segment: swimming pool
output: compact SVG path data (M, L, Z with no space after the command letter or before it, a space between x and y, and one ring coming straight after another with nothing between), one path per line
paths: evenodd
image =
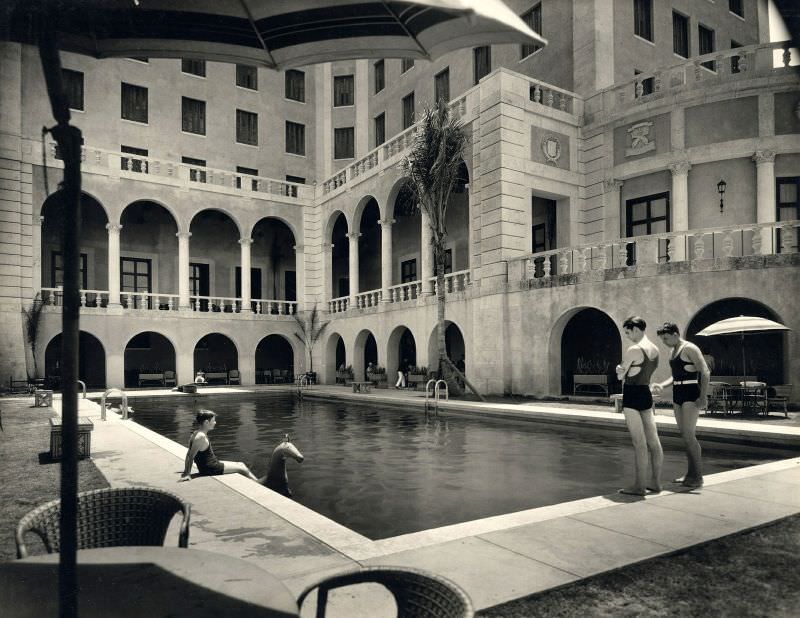
M250 465L256 475L265 475L270 453L287 431L306 458L304 463L288 462L290 485L297 502L373 540L583 498L611 493L629 483L633 458L629 437L624 431L566 427L533 422L480 417L449 413L427 418L421 410L307 398L300 403L291 392L138 398L134 401L135 421L185 446L197 408L209 408L218 413L218 425L211 435L215 452L221 459L240 460ZM704 446L705 474L777 460L782 453L750 452L737 446ZM678 440L665 439L664 479L673 478L685 472L685 459Z

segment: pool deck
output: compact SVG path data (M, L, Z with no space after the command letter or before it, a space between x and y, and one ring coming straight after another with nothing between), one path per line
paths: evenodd
M186 448L112 413L103 423L98 404L82 399L80 415L93 417L92 458L111 486L146 485L170 490L193 504L190 546L248 560L277 576L296 594L313 581L355 564L409 566L433 571L462 585L478 610L760 526L800 513L800 457L709 475L702 490L690 490L667 484L668 491L640 498L618 495L602 496L473 521L377 541L370 540L241 476L206 477L178 483ZM442 409L464 410L562 423L617 425L624 419L614 412L557 408L543 404L506 405L443 401ZM733 438L750 443L800 446L800 427L701 418L698 425L701 435ZM344 615L378 617L385 611L387 595L370 588L356 599L348 589L330 597ZM423 405L420 395L393 390L354 395L342 387L312 387L305 396ZM674 432L674 418L658 415L659 432ZM129 392L130 397L166 394L163 390ZM202 392L242 392L249 388L220 388ZM177 540L177 528L167 538Z

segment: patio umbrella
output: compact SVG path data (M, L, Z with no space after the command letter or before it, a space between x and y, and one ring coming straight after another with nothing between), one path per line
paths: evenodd
M60 194L64 206L63 237L62 381L63 451L61 482L61 547L59 589L62 616L77 616L76 543L77 479L77 386L79 311L80 161L81 131L69 124L70 114L62 82L59 48L100 58L138 56L202 59L278 68L357 58L405 57L430 59L461 47L500 43L547 44L545 40L527 27L501 0L434 0L410 1L296 0L292 2L272 0L0 0L0 39L38 45L52 111L57 124L50 130L61 151L65 170Z
M746 356L745 335L757 334L772 331L781 331L792 330L782 324L762 317L748 316L738 316L740 317L729 318L721 320L710 325L698 332L697 335L705 336L730 335L739 334L741 339L743 383L746 379Z

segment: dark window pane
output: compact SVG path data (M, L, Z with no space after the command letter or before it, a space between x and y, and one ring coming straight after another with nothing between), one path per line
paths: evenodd
M384 143L386 138L385 131L385 113L382 113L374 119L375 123L375 147L379 146Z
M75 110L84 110L84 73L67 69L62 69L62 73L65 91L69 107Z
M339 159L354 158L354 127L349 127L347 128L336 128L334 131L334 158Z
M634 34L649 41L653 41L652 18L652 0L634 0Z
M413 125L415 121L414 119L415 111L414 94L413 92L402 99L403 117L403 129L407 129Z
M354 104L354 76L351 75L334 76L334 97L333 106L350 106Z
M401 61L401 74L411 69L415 64L415 60L411 58L402 58Z
M385 63L383 59L382 59L374 63L375 81L375 93L382 91L385 87Z
M206 160L183 156L182 159L182 163L192 166L189 171L189 181L205 183L207 178L205 169L198 169L206 167Z
M729 0L729 11L741 17L744 17L743 0Z
M148 173L148 163L147 158L149 153L147 149L133 147L122 145L120 149L122 153L134 155L130 157L120 157L121 169L141 173Z
M253 90L258 90L257 72L257 68L252 66L236 64L236 85L245 88Z
M63 286L63 260L61 252L53 251L51 255L51 287L58 287ZM88 264L87 254L81 252L80 257L80 266L79 283L82 289L88 289Z
M541 3L539 3L521 16L523 21L535 32L538 34L542 34L542 24ZM538 45L521 45L521 58L525 58L542 48Z
M137 86L122 82L121 87L121 118L144 123L148 123L148 88Z
M473 51L474 59L474 84L478 84L481 79L491 71L491 47L489 46L475 47Z
M731 73L739 73L740 71L739 63L741 58L738 56L733 56L730 58L731 66ZM730 48L735 49L743 46L741 44L731 39Z
M689 40L688 38L689 26L688 17L673 11L673 49L674 53L685 58L689 58Z
M412 282L417 280L417 262L415 258L411 260L403 261L401 264L401 282L403 283Z
M642 80L637 80L641 85L641 92L639 92L637 87L636 97L648 95L653 93L654 89L654 77L650 77ZM641 71L635 70L635 75L641 74Z
M236 141L240 143L252 145L258 145L258 114L241 110L236 110Z
M237 166L236 169L237 174L249 175L254 176L258 176L258 171L257 169L240 166ZM235 180L235 185L237 189L242 189L242 180L241 176L237 176ZM258 179L251 179L251 190L256 191L258 190Z
M198 100L186 97L182 97L182 130L186 132L205 135L206 131L205 120L206 105L205 101Z
M288 153L300 155L305 155L305 125L288 121L286 123L286 152Z
M714 31L701 25L698 26L699 40L699 55L708 54L714 52ZM715 64L713 60L711 61L703 62L703 66L713 71L715 70Z
M447 104L450 100L449 66L435 76L435 102L442 101Z
M182 72L202 77L206 77L206 64L204 60L182 59L182 64L181 68Z
M288 99L303 102L305 101L305 75L303 71L295 70L287 70L285 73L285 97Z

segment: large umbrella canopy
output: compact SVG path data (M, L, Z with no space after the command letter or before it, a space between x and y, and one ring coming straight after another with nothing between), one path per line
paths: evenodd
M56 10L61 49L85 54L99 58L133 56L194 58L281 68L345 59L395 57L430 59L459 48L500 43L546 44L546 40L534 32L500 0L427 0L417 1L323 0L49 0L44 3ZM4 3L11 40L35 42L39 32L37 11L42 0L15 0Z
M774 321L765 318L752 316L738 316L738 317L723 319L708 326L697 333L697 335L704 336L708 336L732 334L754 334L769 331L792 330L784 325Z

